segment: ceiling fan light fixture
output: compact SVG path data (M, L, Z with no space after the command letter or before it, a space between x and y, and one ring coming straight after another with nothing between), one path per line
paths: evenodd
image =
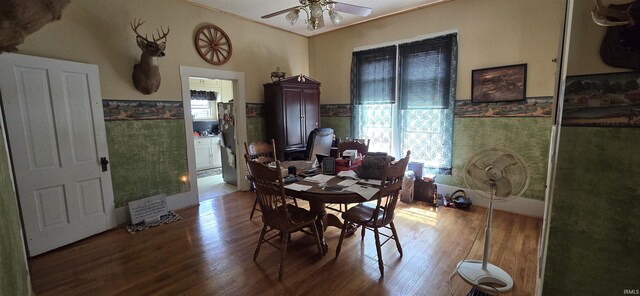
M310 8L311 16L315 18L322 18L323 14L323 10L322 5L318 2L313 2L310 6Z
M299 9L296 9L291 11L285 16L285 18L291 25L294 25L297 21L299 17L300 10Z
M334 11L335 10L330 10L329 13L329 17L331 21L334 25L339 25L343 19L343 18L339 13Z
M318 18L312 16L312 17L309 18L308 23L308 29L311 31L324 27L324 20L322 17Z

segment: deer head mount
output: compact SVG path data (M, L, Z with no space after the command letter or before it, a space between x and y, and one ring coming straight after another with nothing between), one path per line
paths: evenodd
M605 64L615 67L626 68L640 71L640 25L635 21L640 19L640 5L638 0L626 4L614 5L612 4L607 7L603 4L601 0L596 0L595 5L591 12L593 21L598 25L606 27L607 31L600 47L600 56Z
M139 63L134 65L134 68L132 77L135 88L144 94L150 94L156 92L160 86L161 80L158 61L159 57L165 56L164 50L166 46L167 36L169 34L170 28L168 27L166 33L161 26L160 30L156 29L158 35L157 39L153 33L152 36L152 41L148 39L146 33L144 37L138 32L138 28L145 22L135 18L131 25L132 30L136 33L136 40L139 47L142 51Z

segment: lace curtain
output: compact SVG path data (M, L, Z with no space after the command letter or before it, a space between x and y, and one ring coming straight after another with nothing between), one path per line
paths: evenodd
M457 62L457 34L450 34L429 39L382 48L353 53L351 73L352 113L352 133L354 137L371 139L370 151L382 151L403 156L408 149L412 151L411 161L424 162L426 173L451 174L452 160L453 128ZM383 99L392 96L396 91L396 74L398 79L397 91L398 99ZM395 67L396 53L398 57L398 68ZM387 69L390 65L394 66L393 72ZM394 49L392 54L389 48Z

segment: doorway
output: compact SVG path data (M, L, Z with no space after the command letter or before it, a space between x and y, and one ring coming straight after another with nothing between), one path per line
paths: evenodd
M239 190L248 190L248 185L244 177L246 169L239 155L243 155L242 145L246 140L246 117L244 91L244 73L182 66L180 68L183 93L183 101L185 112L185 130L187 137L187 148L190 182L191 187L197 190L199 200L202 201Z
M193 121L193 136L199 197L199 202L219 196L237 191L237 184L235 162L233 156L236 152L234 143L234 122L228 119L233 118L234 89L232 80L195 77L189 77L189 85L191 97L191 114Z

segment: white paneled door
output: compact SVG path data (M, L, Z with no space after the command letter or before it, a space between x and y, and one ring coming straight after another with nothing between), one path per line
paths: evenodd
M21 210L29 255L34 256L115 227L115 213L111 177L109 172L107 147L97 66L66 61L3 53L0 57L0 90Z

